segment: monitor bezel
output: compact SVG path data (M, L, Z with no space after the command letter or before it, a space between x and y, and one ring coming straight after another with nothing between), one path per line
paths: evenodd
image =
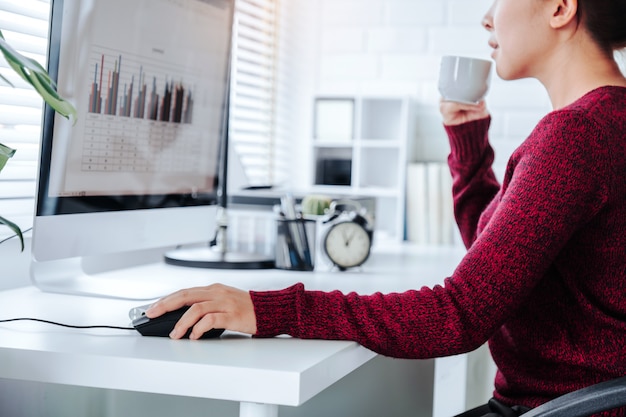
M37 182L36 209L36 216L43 216L126 210L157 209L163 208L203 206L218 204L220 164L216 164L214 173L213 192L158 194L87 196L50 196L49 189L55 119L60 116L45 102L42 124L42 139ZM48 72L52 80L56 83L59 75L59 61L65 0L51 0L50 5L49 45L47 54ZM227 120L230 89L226 88L224 94L222 113L223 114L220 135L220 145L218 153L222 154L228 127ZM226 62L224 83L229 84L230 58ZM232 30L234 18L234 4L230 18L231 37L228 50L232 50Z
M42 291L103 297L147 300L165 295L178 287L179 283L172 279L172 267L163 263L163 253L182 246L207 245L216 233L218 205L221 199L220 182L228 132L228 100L230 92L230 67L232 56L234 9L235 0L224 0L230 21L224 23L230 31L227 39L224 98L221 103L222 113L217 121L220 130L214 190L210 193L140 196L115 196L104 201L98 197L55 197L49 195L50 179L50 169L55 169L50 160L54 155L52 136L55 120L58 116L47 104L44 110L42 139L32 240L30 273L32 284ZM63 10L67 0L51 0L50 41L48 56L49 73L56 81L60 64L58 57L61 46ZM138 272L141 265L149 272Z

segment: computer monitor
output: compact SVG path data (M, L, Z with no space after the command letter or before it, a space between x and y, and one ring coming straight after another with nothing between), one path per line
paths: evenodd
M44 117L36 209L33 232L31 275L33 283L45 291L140 299L149 299L159 295L165 289L125 279L118 281L89 274L84 266L86 259L132 253L210 240L215 230L218 192L217 185L221 147L227 133L227 114L234 0L52 0L48 71L57 84L58 92L74 104L78 112L77 120L67 120L46 107Z

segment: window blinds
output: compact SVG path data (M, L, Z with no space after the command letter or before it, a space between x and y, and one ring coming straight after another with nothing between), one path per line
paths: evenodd
M234 48L232 77L230 133L233 146L240 158L250 185L264 185L276 183L276 178L286 176L275 164L276 153L275 136L275 82L277 51L278 0L237 0L236 7ZM0 142L18 150L0 174L0 214L27 230L32 224L42 113L42 99L10 69L4 59L0 57L0 72L13 83L15 89L0 82ZM50 2L46 0L0 0L0 28L8 42L19 51L35 59L45 66ZM0 226L0 240L10 235L10 229Z
M4 77L11 81L15 88L0 82L0 142L17 150L16 154L7 164L0 174L0 215L16 223L24 230L32 226L32 219L36 186L35 182L38 158L42 112L42 100L8 65L2 57L0 63L0 71ZM6 39L15 49L45 65L49 12L49 0L0 0L0 27ZM0 240L12 234L8 228L0 226Z
M278 0L237 0L235 19L235 34L233 62L230 127L230 140L244 168L249 185L272 185L277 183L277 177L283 176L278 172L275 162L276 148L275 132L276 118L276 68L278 45L277 38Z

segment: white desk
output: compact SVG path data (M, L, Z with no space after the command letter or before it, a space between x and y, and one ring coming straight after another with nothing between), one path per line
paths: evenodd
M142 337L133 331L93 329L78 330L31 322L0 323L0 378L24 380L100 388L240 401L240 416L253 417L278 416L278 405L299 406L374 357L374 353L352 342L290 339L285 337L270 339L252 339L243 335L227 332L219 339L195 341ZM374 253L361 272L291 272L275 270L259 271L226 271L179 268L162 264L141 267L134 270L140 278L169 276L183 287L219 282L247 289L265 289L282 288L297 282L304 282L308 289L352 291L363 293L400 291L437 283L452 272L463 253L459 249L406 248L401 250ZM121 326L129 325L128 310L137 305L136 301L95 298L44 293L32 286L0 292L0 318L33 317L77 325L103 324Z

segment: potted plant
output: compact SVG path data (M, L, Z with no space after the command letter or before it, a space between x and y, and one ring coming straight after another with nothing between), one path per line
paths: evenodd
M0 31L0 50L10 67L35 89L35 90L50 107L60 114L69 119L75 120L76 116L76 111L73 105L64 99L57 93L55 82L52 80L47 72L38 62L19 53L6 42L1 30ZM1 172L7 162L14 154L15 150L0 143L0 170ZM24 244L22 232L16 224L0 216L0 225L8 226L20 239L22 251L24 250ZM0 74L0 79L9 85L13 86L9 80Z

